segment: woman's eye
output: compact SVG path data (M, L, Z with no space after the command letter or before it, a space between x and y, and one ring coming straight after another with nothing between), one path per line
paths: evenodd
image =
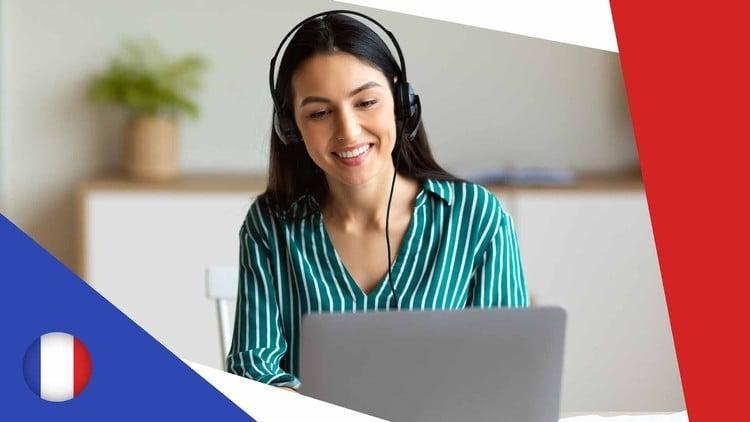
M313 120L319 120L323 118L327 112L325 111L319 111L309 115L309 118Z
M363 106L363 108L369 108L376 104L379 101L375 100L369 100L361 103L360 102L360 106Z
M329 113L328 110L320 110L322 111L315 112L309 115L309 119L314 120L321 120ZM358 106L364 109L368 109L372 107L379 101L374 99L370 100L364 101L358 104Z

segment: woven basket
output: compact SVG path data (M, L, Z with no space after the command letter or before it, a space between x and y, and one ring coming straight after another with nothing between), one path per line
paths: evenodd
M177 122L173 118L160 116L138 116L133 118L127 123L125 145L125 171L130 178L145 181L163 181L179 177L178 156L178 129Z

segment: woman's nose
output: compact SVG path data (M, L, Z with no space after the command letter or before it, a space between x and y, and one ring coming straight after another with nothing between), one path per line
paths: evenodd
M342 138L346 140L356 139L359 135L361 131L361 126L354 110L344 107L339 114L337 135L336 138L340 139Z

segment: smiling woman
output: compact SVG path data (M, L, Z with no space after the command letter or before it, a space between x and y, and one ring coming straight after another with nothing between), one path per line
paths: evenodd
M415 310L458 309L466 307L528 306L529 299L512 219L490 190L453 176L436 163L429 148L424 127L420 124L418 96L408 95L405 68L398 66L386 44L368 26L341 13L330 13L303 21L284 52L272 94L276 106L271 140L268 189L253 202L240 229L240 257L239 286L233 340L227 360L228 371L279 387L299 388L299 325L304 314L326 312L363 312L395 308ZM394 243L382 242L387 232ZM396 260L387 268L391 254ZM390 187L394 187L390 206Z
M305 61L298 69L293 78L292 83L295 101L294 108L295 120L304 140L304 144L311 159L326 175L335 189L344 189L348 186L366 184L379 176L388 188L392 171L387 168L393 165L391 155L396 143L393 96L388 88L388 83L383 73L350 54L344 53L335 53L328 55L318 55ZM314 95L326 92L326 96Z

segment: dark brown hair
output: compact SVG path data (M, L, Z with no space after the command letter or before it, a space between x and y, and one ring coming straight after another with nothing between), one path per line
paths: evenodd
M381 71L389 82L392 95L394 91L393 81L395 77L401 78L401 72L395 59L381 38L370 28L358 20L343 14L331 14L307 22L295 33L285 50L279 67L276 85L276 94L282 108L289 115L293 115L291 107L293 95L291 85L292 76L301 63L317 54L348 53ZM267 202L273 210L283 218L288 218L287 212L292 203L304 195L311 194L321 206L328 197L328 186L324 173L310 157L303 143L284 145L271 126L270 153L268 183L266 190L257 199ZM397 171L401 175L408 176L421 180L428 179L464 181L446 171L436 163L429 147L424 125L420 125L414 141L397 140L392 156L395 164L396 154L400 154Z

